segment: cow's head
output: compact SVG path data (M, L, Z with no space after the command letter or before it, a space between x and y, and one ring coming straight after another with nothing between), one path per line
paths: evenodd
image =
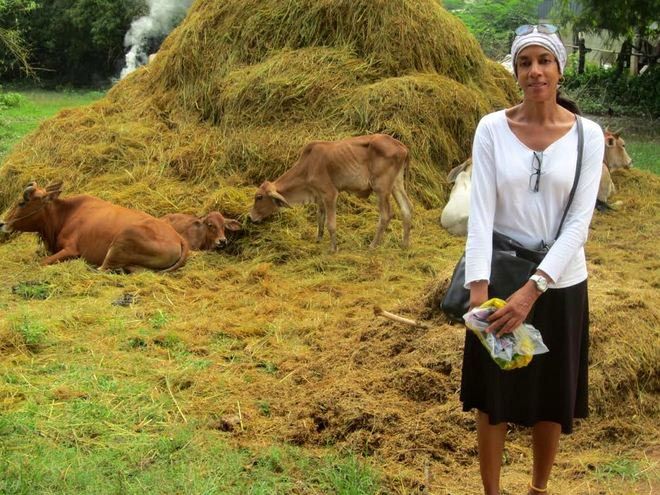
M225 245L227 241L225 234L225 230L237 231L241 229L241 224L237 220L226 218L219 212L210 212L203 218L201 220L205 234L204 245L204 249L209 249L218 248Z
M49 184L45 189L38 187L36 182L31 182L26 186L18 203L14 205L5 217L0 223L0 228L3 232L10 233L15 231L22 232L38 232L43 224L44 211L50 202L58 198L61 192L62 182Z
M447 181L450 183L454 183L459 174L464 171L471 177L472 162L472 158L470 156L466 161L455 167L450 170L447 177Z
M604 160L610 170L614 170L622 168L631 168L632 164L632 159L628 154L625 148L625 141L619 136L621 135L620 130L613 132L606 128L604 132L605 138L605 156Z
M290 207L290 205L284 197L276 189L275 185L269 181L265 181L256 191L254 199L254 203L249 214L250 219L255 222L258 222L270 216L280 207Z

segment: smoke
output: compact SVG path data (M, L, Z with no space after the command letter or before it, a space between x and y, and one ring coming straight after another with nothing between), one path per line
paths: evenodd
M126 56L126 63L119 78L123 78L138 67L147 63L150 49L156 48L169 33L184 17L193 0L147 0L149 7L149 14L133 21L129 30L125 35L124 46L130 48Z

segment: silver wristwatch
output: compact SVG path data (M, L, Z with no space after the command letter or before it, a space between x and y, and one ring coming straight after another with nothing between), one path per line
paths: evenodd
M536 274L535 274L530 277L530 279L535 283L537 290L538 290L542 293L544 293L548 288L548 282L546 278L540 275Z

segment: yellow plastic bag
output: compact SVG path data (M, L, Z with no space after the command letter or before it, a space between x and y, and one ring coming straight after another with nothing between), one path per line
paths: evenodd
M524 323L510 333L505 334L499 337L485 331L490 324L487 319L493 313L506 305L505 301L494 297L478 307L471 310L463 316L467 327L474 332L498 366L504 370L509 370L527 366L535 355L548 352L548 347L544 344L540 331L531 325Z

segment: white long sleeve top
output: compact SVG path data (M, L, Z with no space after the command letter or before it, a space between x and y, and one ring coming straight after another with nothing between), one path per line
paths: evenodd
M559 237L553 244L575 177L578 138L577 123L567 133L543 150L538 192L533 192L533 151L520 141L510 128L504 110L484 116L476 129L472 153L473 162L470 207L466 248L466 270L465 287L469 288L470 281L489 280L492 251L492 230L509 236L527 247L538 248L543 241L552 246L539 267L552 278L551 288L569 287L586 279L587 275L584 247L597 196L604 153L604 138L602 129L595 122L582 118L584 130L584 143L582 167L577 189Z

